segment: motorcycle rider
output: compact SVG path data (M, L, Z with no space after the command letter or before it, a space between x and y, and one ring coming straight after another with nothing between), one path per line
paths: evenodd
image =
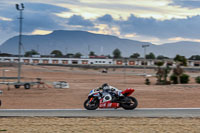
M116 98L123 97L123 96L122 92L121 94L122 90L120 90L115 87L111 86L106 83L104 84L98 89L103 90L103 92L106 92L110 94L115 97L114 100Z

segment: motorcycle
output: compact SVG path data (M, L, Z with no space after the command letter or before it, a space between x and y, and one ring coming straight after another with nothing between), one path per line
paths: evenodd
M88 110L96 110L98 108L114 108L116 109L121 107L126 110L132 110L136 108L138 104L138 103L137 99L131 96L130 96L135 90L131 88L129 88L123 91L122 92L123 96L119 96L112 92L104 92L98 89L92 89L88 95L88 99L84 102L84 108Z

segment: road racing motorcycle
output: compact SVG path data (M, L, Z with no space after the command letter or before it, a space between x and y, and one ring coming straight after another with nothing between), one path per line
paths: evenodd
M127 90L122 91L123 96L119 96L114 93L110 92L103 92L102 90L96 89L91 90L89 94L88 93L88 98L84 103L84 108L88 110L96 110L98 108L114 108L116 109L121 107L126 110L132 110L136 108L138 104L138 103L137 99L131 96L130 96L135 90L131 88L125 89Z

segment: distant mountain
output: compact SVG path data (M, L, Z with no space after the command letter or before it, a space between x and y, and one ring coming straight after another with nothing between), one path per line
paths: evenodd
M200 55L200 43L198 42L184 41L180 41L182 42L171 43L167 43L159 46L160 48L160 53L161 51L164 55L168 55L173 57L177 54L183 55L189 57L193 55Z
M60 50L64 53L73 53L80 52L86 56L89 52L87 51L94 51L97 55L103 54L108 55L108 54L112 55L112 53L115 48L119 48L121 51L123 56L129 56L133 53L139 52L143 57L144 51L141 45L147 44L151 46L147 48L147 53L153 52L157 55L162 55L170 57L174 57L177 54L183 55L188 57L195 54L200 54L200 43L194 42L183 42L171 43L160 45L155 45L147 42L143 42L119 38L115 36L99 34L95 34L83 31L71 31L58 30L46 35L23 35L22 39L23 47L22 51L24 52L28 51L32 49L38 50L42 54L48 54L55 49ZM6 53L17 54L18 48L18 36L9 39L0 46L0 52Z

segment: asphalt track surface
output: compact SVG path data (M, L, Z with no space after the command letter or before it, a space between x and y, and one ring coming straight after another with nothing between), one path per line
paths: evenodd
M196 117L200 118L200 108L140 108L133 110L113 109L102 109L94 110L74 109L0 109L0 117L39 117L37 116L44 117L147 117L151 118L162 117Z

